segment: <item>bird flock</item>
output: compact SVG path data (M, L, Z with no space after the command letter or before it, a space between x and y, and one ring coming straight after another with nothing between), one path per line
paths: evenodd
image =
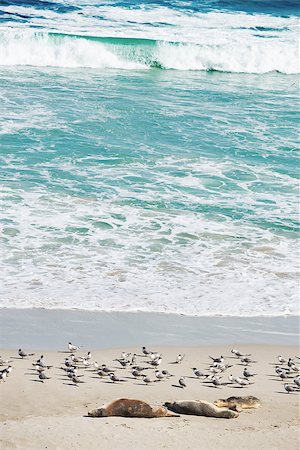
M90 351L80 356L77 351L81 348L69 342L67 347L69 354L64 360L59 368L70 383L76 386L85 382L87 370L99 378L108 380L112 383L128 382L128 378L139 380L148 386L155 382L166 381L176 376L163 367L167 364L181 364L185 357L185 354L178 354L174 361L166 363L162 354L156 351L151 351L143 346L140 353L122 352L120 356L112 361L119 366L102 364L92 360L92 355ZM239 388L244 388L255 383L256 372L255 374L250 367L257 362L252 359L251 355L242 353L238 350L232 348L230 356L209 357L210 360L204 370L193 366L190 374L180 376L177 383L173 382L172 387L177 387L183 389L188 388L189 378L196 378L209 387L220 388L228 385ZM296 357L286 359L279 355L275 364L275 373L279 380L283 380L283 389L289 394L300 390L300 375L299 362L295 362ZM48 375L53 366L46 363L43 354L31 364L33 373L37 376L36 380L42 383L52 378ZM13 370L10 360L5 360L0 357L0 366L7 366L0 370L0 381L5 382ZM19 348L18 355L21 360L34 356L34 353L27 353ZM240 376L233 376L230 369L235 366L241 371ZM117 372L122 370L122 375Z

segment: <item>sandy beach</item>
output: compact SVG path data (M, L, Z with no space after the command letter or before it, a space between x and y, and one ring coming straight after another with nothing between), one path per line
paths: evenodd
M54 366L46 372L51 379L40 382L31 363L41 356L41 352L22 360L15 351L2 349L0 353L2 358L11 360L13 370L5 382L1 382L0 442L3 449L99 449L127 449L135 447L151 449L185 449L206 448L210 449L239 447L245 449L279 449L296 448L299 443L299 392L287 394L283 387L283 381L276 376L274 371L278 355L282 354L285 358L299 356L297 346L249 345L238 346L240 351L252 354L253 363L249 366L251 371L257 373L254 383L242 389L233 383L217 389L210 383L196 379L191 368L195 367L207 371L211 361L208 355L215 357L224 355L226 363L234 366L222 374L222 382L228 382L228 375L241 376L244 368L240 361L231 354L229 345L218 346L178 347L157 347L150 349L163 353L162 369L166 369L175 376L162 381L154 382L147 386L142 381L133 378L128 368L124 369L114 359L119 358L123 350L141 354L141 347L96 350L92 352L92 361L110 366L123 381L114 384L106 377L101 379L91 368L79 370L84 382L74 386L60 368L68 354L64 348L54 351L43 352L46 363ZM86 416L88 410L119 397L135 398L160 405L167 401L186 399L200 399L210 401L234 395L254 395L262 401L261 409L241 412L238 418L230 420L182 415L177 418L138 419L117 417L109 418L90 418ZM185 376L187 388L179 388L178 383L179 376ZM174 363L179 352L186 355L181 365ZM141 356L137 358L137 363L147 367L146 358ZM154 371L151 367L147 372L154 381ZM86 354L87 349L82 349L77 354ZM27 352L36 350L28 348Z

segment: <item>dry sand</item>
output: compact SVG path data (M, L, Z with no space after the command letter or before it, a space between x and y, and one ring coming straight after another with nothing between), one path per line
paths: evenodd
M207 370L210 360L207 356L228 356L227 362L235 365L224 373L222 381L227 381L228 374L241 375L244 367L231 357L229 345L224 346L179 348L169 347L156 347L164 356L161 368L176 374L172 378L146 386L141 381L133 379L128 370L119 368L119 363L112 361L124 351L141 352L136 348L92 351L92 360L117 368L116 373L127 381L114 384L107 379L101 379L90 370L81 370L83 383L77 387L71 384L59 368L67 354L62 351L44 353L46 363L55 366L47 372L51 379L41 383L32 369L32 363L41 353L23 360L17 357L17 353L10 350L0 350L1 357L12 359L13 371L5 382L0 382L0 449L60 449L64 450L93 449L192 449L240 448L245 449L287 449L299 447L299 392L288 394L284 391L283 382L273 375L278 354L294 357L299 351L297 346L243 345L238 348L245 353L251 353L256 362L250 365L251 371L258 373L254 384L246 388L239 388L233 385L228 385L218 389L193 377L192 366ZM139 419L114 417L110 418L89 418L85 416L88 410L119 397L137 398L155 404L178 399L201 399L211 401L233 395L254 395L261 399L263 406L257 410L243 411L237 419L220 419L182 415L177 418ZM183 389L176 386L181 375L186 376L187 387ZM186 355L181 365L172 363L179 352ZM138 363L144 365L145 358L140 357ZM151 374L154 380L153 370L148 370Z

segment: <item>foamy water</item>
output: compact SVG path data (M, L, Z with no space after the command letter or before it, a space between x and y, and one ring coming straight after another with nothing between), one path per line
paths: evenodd
M117 5L113 3L98 6L82 1L44 4L35 1L0 6L0 72L1 82L0 141L0 290L1 306L173 312L194 315L277 315L298 313L298 159L298 61L296 13L282 14L282 10L246 10L241 6L217 11L206 1L201 8L177 2L175 6L168 3Z

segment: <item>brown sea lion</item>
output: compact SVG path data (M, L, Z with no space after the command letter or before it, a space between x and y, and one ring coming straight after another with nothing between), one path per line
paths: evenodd
M163 405L175 413L183 414L203 416L209 417L226 418L237 418L239 415L239 413L230 409L226 408L220 408L213 404L206 401L200 400L182 400L184 401L167 402Z
M125 417L146 418L169 417L179 417L179 415L169 411L165 408L161 406L152 406L145 402L140 400L124 398L120 398L112 401L102 406L89 411L87 416L94 417L103 417L118 416Z
M259 408L261 405L261 401L257 398L253 396L250 396L238 397L233 396L226 399L219 399L214 402L214 404L218 407L226 407L230 409L233 409L237 411L241 411L243 409Z

